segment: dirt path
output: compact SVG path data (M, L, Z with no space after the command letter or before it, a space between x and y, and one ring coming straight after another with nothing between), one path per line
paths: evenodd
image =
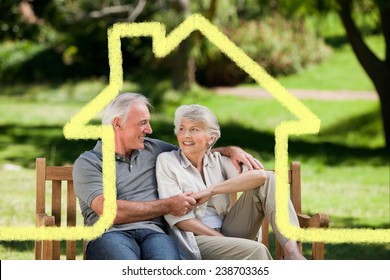
M356 100L360 99L363 100L377 100L378 98L377 93L373 91L358 91L342 90L338 91L318 90L302 90L290 89L289 92L295 96L300 99L310 99L333 100L347 100L345 99ZM248 87L217 87L212 89L218 94L223 95L233 95L242 96L248 98L272 98L274 97L265 90L260 88Z

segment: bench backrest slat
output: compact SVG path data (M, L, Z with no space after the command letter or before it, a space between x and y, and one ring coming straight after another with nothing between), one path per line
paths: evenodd
M72 174L72 166L47 166L45 158L37 158L36 163L36 204L37 226L52 226L44 221L53 221L53 226L61 227L62 226L76 226L77 218L77 200L74 190ZM35 259L60 259L61 255L61 245L65 243L66 259L76 259L76 241L72 240L64 242L47 240L35 242ZM45 211L47 207L46 202L47 194L51 194L51 203L49 211ZM65 220L62 219L65 215Z

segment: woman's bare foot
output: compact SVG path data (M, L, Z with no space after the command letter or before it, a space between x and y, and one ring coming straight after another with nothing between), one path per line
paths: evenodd
M292 240L288 240L290 241L287 241L283 249L284 253L284 259L287 260L306 260L306 259L300 252L297 244L296 241Z

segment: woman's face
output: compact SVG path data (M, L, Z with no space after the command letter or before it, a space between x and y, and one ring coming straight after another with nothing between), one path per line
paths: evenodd
M193 156L203 155L207 149L209 145L213 142L213 136L209 136L206 130L206 125L202 122L196 122L183 118L180 123L177 133L177 137L178 143L180 148L186 155Z

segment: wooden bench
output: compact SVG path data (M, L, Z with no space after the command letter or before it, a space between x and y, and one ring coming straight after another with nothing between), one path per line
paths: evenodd
M36 226L76 226L77 216L81 217L80 211L78 211L76 198L73 187L72 166L46 166L46 158L36 158ZM37 240L35 243L35 259L40 260L56 260L60 259L61 252L60 241L54 241L47 240L41 241ZM66 259L76 260L76 240L69 240L65 242L66 252ZM51 199L51 211L49 216L46 211L46 199L49 195ZM61 221L63 214L65 215L66 223ZM66 201L62 201L62 197L65 192L66 196ZM51 185L46 186L46 182L51 182Z
M46 158L36 158L36 226L76 226L77 221L77 217L83 221L77 202L73 187L72 166L46 166ZM300 162L292 162L289 172L290 195L294 206L298 216L301 227L328 227L329 221L327 214L317 214L312 217L310 217L301 213L301 183ZM67 260L74 260L78 255L85 259L85 242L77 242L74 240L69 240L64 242L51 240L35 241L35 259L40 260L57 260L61 258L61 246L65 244L65 254ZM324 259L324 243L320 242L312 242L312 259ZM268 221L264 220L261 233L261 242L270 248L269 231L269 226ZM275 259L280 259L282 256L282 249L276 240L275 248L276 252ZM51 197L51 214L47 214L46 209L46 198ZM233 194L231 200L237 199L237 194ZM300 243L300 248L302 251L302 246ZM66 196L64 200L62 196ZM46 183L51 182L51 184Z

